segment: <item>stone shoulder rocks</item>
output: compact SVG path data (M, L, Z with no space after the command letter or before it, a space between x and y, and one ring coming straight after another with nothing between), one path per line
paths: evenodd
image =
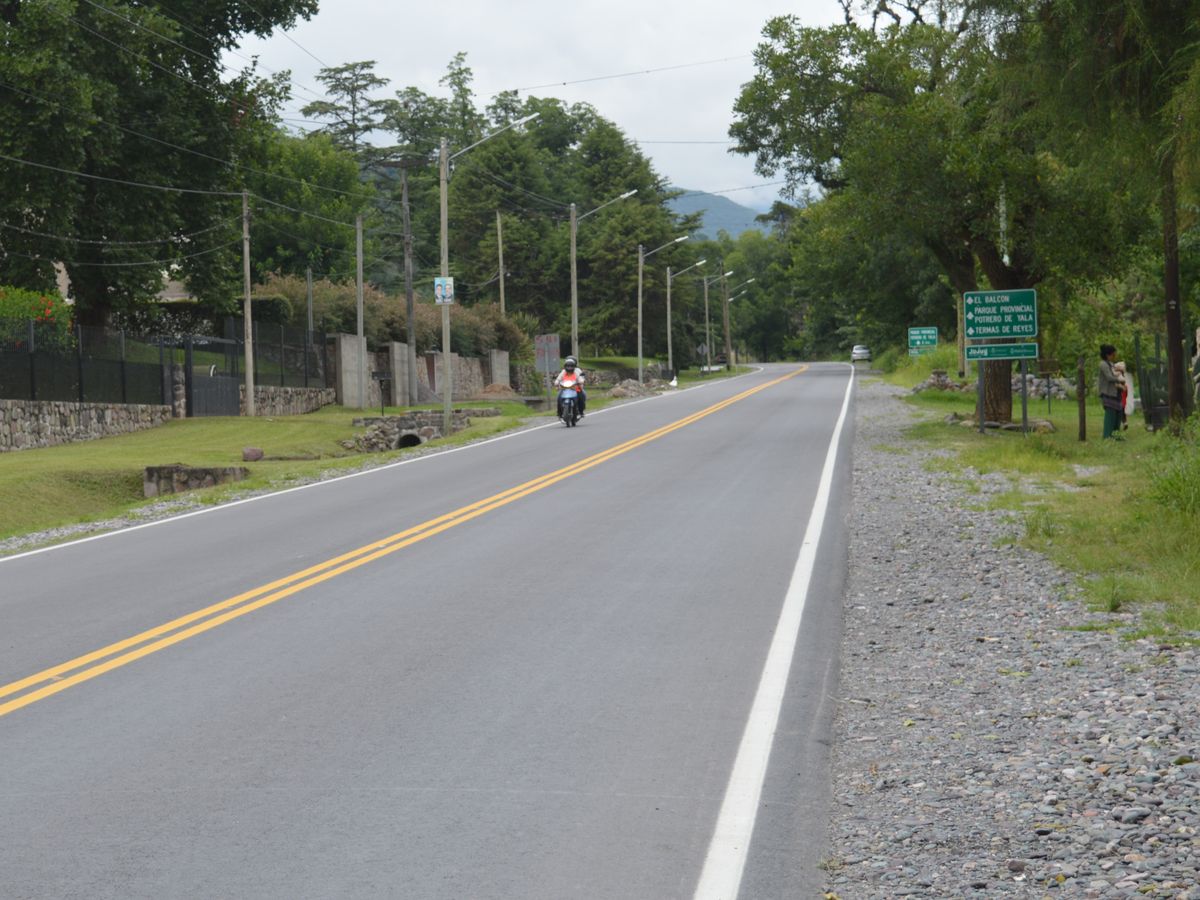
M940 451L881 449L907 445L901 431L914 414L896 400L902 391L871 381L858 387L849 567L832 778L833 800L824 890L842 900L873 898L1200 898L1200 653L1194 648L1125 638L1136 622L1132 615L1094 615L1076 599L1072 578L1037 555L1011 544L1020 526L1003 512L979 512L978 496L969 497L949 479L927 471L923 463ZM984 495L1008 489L1006 477L989 475L976 480Z

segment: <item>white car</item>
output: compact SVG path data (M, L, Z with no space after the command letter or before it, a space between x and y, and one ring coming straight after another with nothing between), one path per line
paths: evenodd
M859 345L852 346L851 357L851 362L864 361L870 361L871 355L869 348L865 345Z

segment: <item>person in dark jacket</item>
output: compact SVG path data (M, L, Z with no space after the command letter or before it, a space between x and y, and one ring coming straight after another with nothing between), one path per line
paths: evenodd
M1116 348L1108 343L1100 346L1100 360L1098 378L1098 390L1104 411L1103 438L1110 438L1118 431L1122 407L1121 396L1124 379L1113 367L1116 357Z

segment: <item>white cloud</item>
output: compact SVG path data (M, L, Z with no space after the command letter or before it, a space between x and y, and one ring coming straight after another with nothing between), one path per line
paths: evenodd
M454 0L424 4L382 4L368 0L330 0L311 21L299 23L289 34L244 44L240 52L258 55L267 69L291 69L295 82L319 93L318 66L309 53L331 66L374 58L377 73L391 80L387 92L412 84L431 94L444 94L438 83L455 52L466 51L480 105L500 90L554 84L531 93L591 104L633 139L644 142L727 141L733 106L742 84L754 77L751 55L769 18L795 13L808 25L828 25L841 15L836 0L798 0L790 4L750 0L731 5L662 0L638 3L631 0L520 0L514 3ZM754 173L752 159L730 154L722 144L644 143L641 149L670 183L690 189L720 191L772 181ZM727 193L733 201L764 209L777 197L777 187ZM564 85L568 82L674 66L682 68ZM291 114L313 97L307 91L297 89Z

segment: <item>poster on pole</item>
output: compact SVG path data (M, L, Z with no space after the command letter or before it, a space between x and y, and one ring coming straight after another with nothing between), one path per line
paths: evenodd
M556 334L548 334L536 335L534 339L535 347L536 370L540 373L549 374L556 374L559 368L560 337Z
M454 303L454 281L453 277L435 277L434 282L434 293L435 303L441 305L449 305Z

